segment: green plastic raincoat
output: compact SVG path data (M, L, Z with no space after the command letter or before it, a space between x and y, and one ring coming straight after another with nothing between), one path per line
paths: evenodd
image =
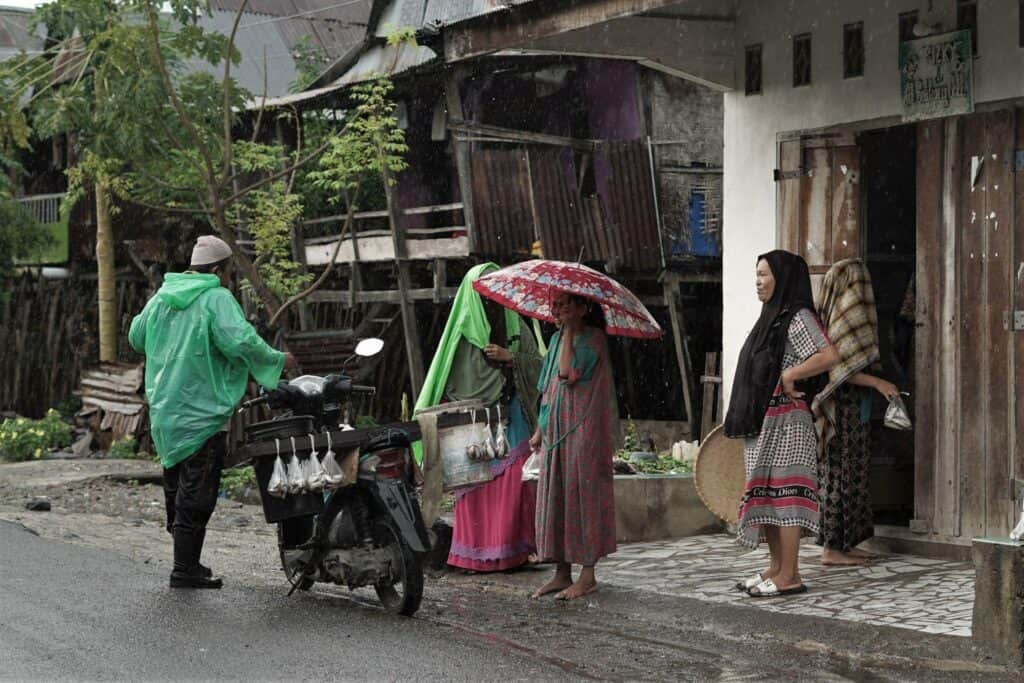
M146 356L145 381L147 400L149 404L152 437L163 467L170 468L197 452L204 442L222 429L244 394L249 374L266 389L276 388L283 369L285 355L266 344L244 317L241 307L230 291L222 287L216 274L170 273L157 293L133 320L129 331L129 342L134 349Z

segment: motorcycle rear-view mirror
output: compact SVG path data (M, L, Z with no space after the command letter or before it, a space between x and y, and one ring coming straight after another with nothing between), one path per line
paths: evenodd
M366 358L377 355L384 348L384 340L372 337L361 340L356 346L354 350L355 355Z

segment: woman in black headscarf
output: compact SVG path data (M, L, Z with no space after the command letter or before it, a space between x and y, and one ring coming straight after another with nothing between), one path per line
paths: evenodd
M737 585L754 597L770 597L805 592L797 567L800 535L817 535L819 527L816 432L804 389L798 382L826 373L839 359L816 315L807 264L800 256L778 249L758 257L756 276L757 295L763 305L760 317L741 350L724 428L727 437L744 438L746 483L739 511L739 543L755 548L762 539L768 541L771 557L770 568Z

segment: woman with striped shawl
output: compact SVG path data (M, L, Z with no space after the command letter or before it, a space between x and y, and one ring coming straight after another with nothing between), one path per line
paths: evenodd
M819 317L841 360L829 371L829 384L816 396L813 406L819 437L819 476L821 495L821 521L816 543L823 546L822 564L828 566L847 566L863 564L869 556L855 547L873 536L869 473L871 448L869 424L871 389L889 399L900 393L895 385L867 372L879 359L877 317L869 271L861 259L847 259L834 264L824 278L817 303Z

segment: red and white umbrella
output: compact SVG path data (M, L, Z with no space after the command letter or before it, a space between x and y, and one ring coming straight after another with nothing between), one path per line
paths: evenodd
M549 260L531 260L506 267L479 278L473 284L475 290L485 297L526 316L550 322L556 322L551 310L551 303L554 292L561 292L582 297L595 302L601 306L606 323L606 332L611 335L648 339L661 338L663 331L649 311L631 291L610 277L581 264Z

